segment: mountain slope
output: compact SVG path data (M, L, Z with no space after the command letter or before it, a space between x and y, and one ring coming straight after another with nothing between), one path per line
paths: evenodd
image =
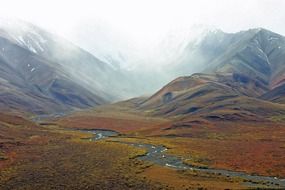
M58 63L70 77L96 94L106 97L106 99L115 100L127 97L131 95L132 91L129 87L131 81L127 79L124 72L98 59L93 55L68 41L60 37L50 33L32 24L17 20L15 21L4 21L0 25L0 32L1 36L18 45L52 62ZM126 87L124 88L119 84L123 83Z
M255 29L240 33L240 39L231 45L224 54L216 58L211 62L206 70L208 72L237 72L260 78L272 88L282 83L284 70L285 56L285 38L282 36L264 29Z
M266 116L277 114L280 112L285 113L285 106L271 103L256 98L265 93L269 89L260 82L254 79L235 73L236 74L228 74L224 75L220 74L213 75L203 74L195 74L189 77L181 77L173 81L164 87L159 91L140 105L140 109L146 110L150 110L152 114L163 116L180 116L184 117L193 116L200 116L209 119L217 118L224 119L241 119L254 120L257 118L262 119L261 115Z
M190 69L196 66L200 68L199 72L213 73L217 72L228 73L226 72L235 73L240 73L258 77L267 82L270 87L273 88L283 82L285 50L285 37L262 28L257 29L253 29L236 33L225 33L219 30L210 31L206 33L198 39L189 43L180 59L178 59L176 64L175 69L182 74L189 74L189 69Z
M264 29L255 29L232 34L227 34L220 31L208 33L205 37L194 45L190 43L188 47L189 53L188 57L184 61L188 60L188 68L192 65L191 61L195 60L204 67L204 74L195 74L189 77L181 77L176 79L168 84L140 105L140 109L146 110L155 115L182 117L197 116L209 119L242 120L262 120L271 116L285 113L284 106L270 101L282 103L284 98L284 90L283 82L285 59L285 38L282 36ZM180 66L187 66L187 62L183 62ZM196 58L202 56L202 60ZM198 52L199 56L196 56Z
M104 99L94 94L71 80L69 76L63 70L59 64L53 63L23 48L18 46L3 38L0 38L0 43L2 50L0 53L0 58L1 88L0 90L1 94L1 108L9 108L37 112L42 112L55 110L58 111L62 111L68 108L73 107L83 108L84 107L94 106L106 102Z
M273 102L285 104L285 84L284 84L282 85L281 85L269 91L261 96L262 99L271 101Z
M114 97L104 91L102 87L108 84L108 80L104 81L112 70L108 65L103 63L87 52L75 46L70 43L27 23L19 22L15 23L1 24L0 31L0 81L1 85L0 92L0 99L1 109L9 109L27 111L36 113L40 113L64 111L76 108L84 108L99 105L111 100ZM86 78L87 74L76 68L80 67L86 69L90 68L90 74L95 75L99 78L90 84Z

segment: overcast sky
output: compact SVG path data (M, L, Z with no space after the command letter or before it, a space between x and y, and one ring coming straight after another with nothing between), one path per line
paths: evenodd
M285 35L285 0L184 0L100 0L48 0L44 1L40 0L0 0L1 4L0 9L0 16L21 18L37 24L60 34L68 36L70 31L76 27L83 20L92 20L92 22L104 23L134 38L144 39L144 37L150 40L156 38L170 29L190 26L194 24L202 24L216 27L228 32L234 32L240 30L256 27L263 27Z

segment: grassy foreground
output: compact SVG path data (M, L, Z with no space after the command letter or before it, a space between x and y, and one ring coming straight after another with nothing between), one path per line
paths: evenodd
M1 122L0 134L1 136L0 148L1 152L0 169L0 189L82 189L154 189L167 188L158 183L154 183L138 175L145 166L133 157L143 153L143 150L138 150L127 145L102 142L95 143L80 140L87 135L76 132L69 132L49 127L43 128L36 126L22 118L17 124L10 122ZM11 116L11 120L16 118Z
M149 163L145 163L134 158L145 153L143 149L136 148L126 145L109 141L91 142L81 139L91 136L78 132L65 130L61 129L56 126L38 126L22 118L8 115L2 115L1 128L0 132L1 137L0 184L0 189L66 189L207 189L224 189L229 186L235 189L239 189L243 186L228 180L222 180L214 177L209 180L196 174L183 173L167 168L155 166Z
M257 173L263 175L284 176L284 131L282 126L276 125L273 131L266 125L260 125L257 130L256 126L237 124L233 127L225 127L229 124L216 126L212 125L201 127L194 127L180 130L169 128L170 120L163 118L152 118L132 112L122 112L111 108L112 112L105 113L101 110L80 113L55 121L54 125L48 124L38 126L34 123L20 117L12 115L0 114L0 189L108 189L229 189L258 189L247 185L245 180L189 171L179 171L169 168L154 165L150 163L139 161L136 157L145 153L145 150L107 140L96 142L91 142L81 139L91 136L79 132L67 130L61 127L89 129L105 128L119 131L125 135L118 137L126 141L138 141L156 144L163 144L169 148L168 153L184 157L186 162L194 165L220 168L243 171L250 173ZM125 125L129 127L128 133L124 132L126 128L120 128ZM257 184L261 188L267 188L261 184Z

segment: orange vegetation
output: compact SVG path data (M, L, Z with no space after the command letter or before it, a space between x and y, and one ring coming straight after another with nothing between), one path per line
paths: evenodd
M170 187L174 187L177 189L201 189L222 190L226 189L230 187L232 189L245 189L247 188L241 185L240 185L238 180L236 181L232 179L227 179L220 176L203 176L203 174L195 173L196 172L182 171L178 171L171 169L163 167L155 166L153 166L148 168L141 174L145 176L146 176L153 181L162 183Z
M69 128L84 129L103 129L114 130L123 133L128 133L151 126L156 124L151 122L145 121L140 121L129 119L109 118L105 117L101 117L91 116L93 117L87 116L75 116L73 117L69 117L64 119L59 122L59 125Z
M224 123L220 122L215 125L203 127L192 127L188 129L177 130L165 131L161 130L160 133L156 132L157 137L148 137L147 140L157 144L163 144L170 148L169 152L175 154L180 155L189 160L193 164L204 165L215 168L220 168L237 171L244 171L248 173L255 173L261 175L285 177L285 130L284 126L273 123ZM172 135L167 138L164 137L164 133Z
M211 121L195 118L184 120L175 119L171 121L169 120L161 120L157 118L152 120L142 119L144 116L142 114L130 114L119 117L113 112L112 116L108 116L108 109L99 115L95 112L89 112L85 118L84 113L79 116L73 116L62 119L59 123L63 126L78 128L91 128L110 129L118 131L122 133L131 133L136 135L139 140L145 139L145 141L158 144L163 144L170 148L169 153L183 156L187 162L194 164L217 168L239 171L244 171L250 173L256 173L260 175L276 176L285 177L285 129L284 125L276 122L241 122L243 121L235 122ZM136 141L136 138L131 139ZM106 115L109 117L102 117ZM140 119L137 118L140 115Z

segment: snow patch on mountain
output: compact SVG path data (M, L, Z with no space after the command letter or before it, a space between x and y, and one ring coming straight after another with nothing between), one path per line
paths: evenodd
M38 30L34 28L34 26L19 20L15 20L11 19L7 20L2 18L1 20L0 18L0 28L8 32L8 34L7 38L14 40L18 45L27 49L36 54L39 52L44 52L44 46L47 41Z

